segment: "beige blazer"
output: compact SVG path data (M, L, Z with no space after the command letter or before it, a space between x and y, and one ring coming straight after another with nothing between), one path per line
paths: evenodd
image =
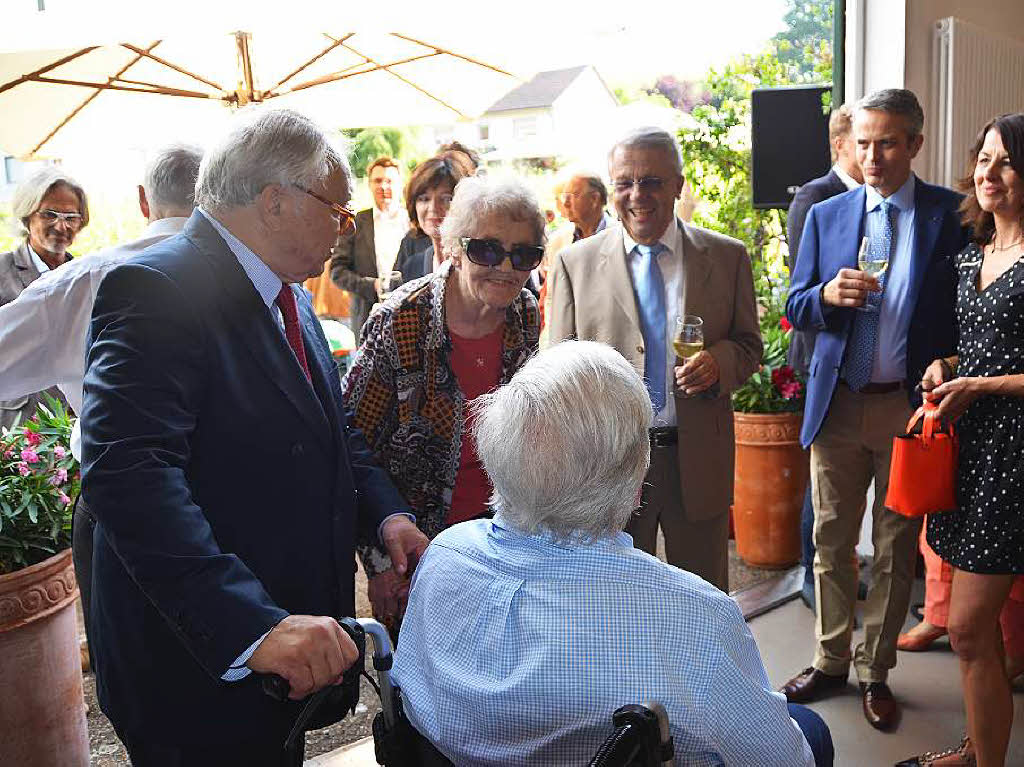
M750 259L741 241L680 222L684 255L681 303L685 313L700 315L704 322L705 346L720 366L719 385L697 397L675 396L679 436L678 454L681 489L687 517L692 520L707 519L727 511L733 500L734 438L730 393L759 368L763 349L758 322ZM642 374L644 365L642 332L625 252L622 226L616 226L576 243L558 255L553 268L552 309L549 321L551 343L570 337L604 342L618 350Z

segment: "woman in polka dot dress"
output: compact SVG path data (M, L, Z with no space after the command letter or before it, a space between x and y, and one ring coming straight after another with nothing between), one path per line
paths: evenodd
M960 448L957 491L960 510L928 516L927 540L937 553L955 568L948 627L954 649L959 653L970 740L979 766L1004 764L1013 710L1009 684L1004 672L998 616L1016 575L1024 572L1024 113L996 118L983 129L972 151L973 169L962 211L976 238L957 258L959 281L957 312L960 333L958 356L934 361L921 380L928 399L938 402L940 417L957 420Z

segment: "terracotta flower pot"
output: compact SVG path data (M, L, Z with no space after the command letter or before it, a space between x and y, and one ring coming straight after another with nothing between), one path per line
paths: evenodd
M736 454L733 515L737 553L748 564L757 567L779 569L791 566L799 562L801 554L800 515L809 475L809 455L798 443L803 413L779 413L763 414L738 412L734 414Z
M0 734L0 764L27 767L61 765L88 767L90 755L85 713L74 601L78 594L70 548L36 565L0 577Z

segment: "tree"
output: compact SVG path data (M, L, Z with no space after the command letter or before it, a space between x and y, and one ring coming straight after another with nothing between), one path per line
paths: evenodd
M349 140L349 160L355 177L365 177L368 166L377 158L384 155L390 156L408 168L414 167L419 159L418 143L416 133L411 128L389 127L371 127L373 128L348 129L341 131Z
M782 17L788 28L771 38L777 47L779 61L784 64L794 66L801 75L813 77L820 74L815 68L820 61L821 52L826 48L831 51L832 41L834 5L833 0L788 0L789 8Z

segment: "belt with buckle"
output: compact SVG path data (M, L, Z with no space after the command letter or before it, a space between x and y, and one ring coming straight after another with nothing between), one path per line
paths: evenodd
M902 381L878 383L872 382L865 385L858 390L850 390L862 394L870 395L875 394L885 394L894 392L902 389L904 385Z
M666 447L678 445L678 430L676 426L665 426L661 427L649 428L650 443L652 447Z

